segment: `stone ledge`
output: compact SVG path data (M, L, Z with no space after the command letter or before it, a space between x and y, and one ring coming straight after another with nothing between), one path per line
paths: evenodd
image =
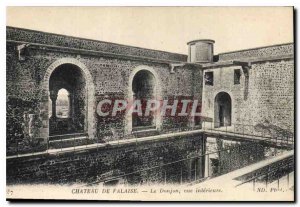
M270 61L278 61L291 59L295 58L293 54L287 54L289 55L273 56L259 58L255 58L249 59L251 58L245 59L246 58L236 60L232 60L216 62L212 63L203 64L201 65L203 69L211 69L223 67L238 66L244 66L247 62L249 66L253 63L267 62Z
M143 144L148 142L152 142L170 139L174 139L177 137L191 135L200 134L204 134L208 136L224 135L232 139L242 139L250 141L266 141L266 138L239 134L234 134L234 133L215 130L212 131L208 129L199 129L197 130L187 131L164 134L152 136L141 138L135 138L120 140L113 141L105 143L98 143L79 146L65 148L59 149L50 149L42 152L23 154L19 155L7 156L6 159L24 158L40 156L45 155L53 155L69 153L78 153L89 150L108 149L129 145L138 144Z
M42 152L23 154L19 155L7 156L6 159L11 159L30 158L42 156L53 155L68 153L78 153L89 150L108 149L124 146L126 145L139 144L150 142L160 141L162 140L173 139L182 136L203 133L203 130L192 130L194 131L177 132L175 133L165 134L153 136L142 138L137 138L121 140L108 142L106 143L98 143L80 146L71 147L59 149L55 149L47 150Z

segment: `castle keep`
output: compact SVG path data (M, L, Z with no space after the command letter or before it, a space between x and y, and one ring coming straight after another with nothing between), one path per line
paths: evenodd
M147 49L105 42L11 27L6 27L7 101L7 156L12 156L7 160L10 177L30 180L29 174L35 174L37 180L47 180L74 181L83 175L89 176L84 170L87 166L97 169L102 176L106 173L117 174L121 173L108 166L123 165L124 173L155 164L195 155L204 152L205 137L202 133L189 135L193 138L185 139L183 135L177 139L171 135L177 129L186 132L209 128L232 130L237 133L256 135L261 134L272 137L277 136L294 137L294 43L282 44L218 54L214 54L214 41L206 39L189 41L187 55ZM118 112L115 116L99 116L98 103L108 98L112 103L118 100L149 99L168 100L169 107L178 99L181 109L180 100L198 100L197 110L202 116L179 116L177 111L173 117L170 107L166 115L154 114L140 117L133 113ZM64 148L79 147L83 145L104 144L111 142L147 138L146 143L120 145L116 148L111 146L89 150L70 156L69 152L63 153ZM57 172L48 170L60 165L67 162L64 172L60 172L63 177L57 178ZM153 141L150 137L169 134L170 140ZM26 154L40 151L41 155L16 158L16 154ZM193 162L198 162L200 167L204 160L194 160L185 166L189 170L188 176L192 176L190 172ZM195 165L196 176L201 177L205 172ZM58 155L49 154L49 149L60 149L62 153ZM72 170L76 171L76 176L67 173ZM61 101L60 97L63 92L66 98ZM149 152L150 147L157 150ZM198 135L202 139L193 139ZM19 165L18 171L13 167ZM152 156L155 151L158 157ZM36 167L29 169L28 165Z

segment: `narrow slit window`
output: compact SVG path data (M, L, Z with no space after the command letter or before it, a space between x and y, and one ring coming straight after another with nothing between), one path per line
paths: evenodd
M241 73L240 69L235 69L234 72L234 82L235 86L236 84L240 84L240 81Z

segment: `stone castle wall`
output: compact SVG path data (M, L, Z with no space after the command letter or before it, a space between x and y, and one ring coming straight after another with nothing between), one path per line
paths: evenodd
M231 96L232 102L232 123L236 132L261 135L267 135L280 137L293 136L294 128L294 63L293 59L271 60L270 61L254 62L249 70L249 78L248 87L246 84L246 78L241 66L231 66L204 70L204 72L214 72L214 86L206 85L203 88L203 109L204 115L214 119L214 107L216 95L220 92L226 92ZM234 70L240 69L241 75L240 84L234 84ZM248 126L241 126L243 125L250 125Z
M104 99L127 99L130 92L130 77L137 68L149 68L156 74L158 86L161 90L161 98L170 100L185 97L189 99L197 99L202 107L202 116L214 118L214 99L219 92L227 92L232 98L232 124L251 125L236 128L239 132L277 134L281 135L286 133L292 136L294 129L294 62L292 58L279 58L293 54L293 44L287 44L219 54L219 62L233 60L252 61L249 71L248 85L241 65L219 66L212 69L201 69L200 65L190 63L175 68L175 73L172 73L170 63L181 61L186 62L186 56L178 54L133 47L40 32L7 27L7 96L7 144L9 152L10 143L16 144L23 148L38 148L39 144L47 139L48 134L48 106L40 104L48 102L48 91L44 89L45 78L51 75L48 70L51 65L63 59L67 59L75 63L80 63L89 74L86 79L89 88L95 89L90 91L92 98L87 102L92 112L92 117L95 121L89 125L93 132L90 137L108 141L120 139L120 134L125 133L127 125L125 114L120 114L116 117L99 117L96 113L96 107L98 102ZM162 117L162 129L189 125L191 120L187 117L181 118ZM204 85L203 73L210 71L214 73L214 86ZM19 60L17 48L22 42L32 43L23 53L25 60ZM235 85L233 72L236 68L241 70L240 84ZM103 131L110 131L110 136L106 137ZM27 135L31 128L31 136Z
M122 145L118 146L110 146L73 152L57 154L46 154L37 156L7 159L7 184L79 184L93 183L106 180L110 180L113 177L122 176L113 180L120 184L125 183L131 184L156 183L165 183L165 178L168 183L176 182L188 181L191 177L193 157L203 155L203 143L205 143L201 135L192 137L175 137L157 141L139 142L135 144ZM155 168L154 167L180 160L181 159L187 159L187 160L162 167ZM153 169L132 174L129 173L152 167ZM198 177L203 168L198 169Z
M93 108L95 123L90 124L94 132L90 138L102 139L103 131L107 130L114 131L125 131L126 125L125 115L121 114L116 117L99 117L96 113L96 107L98 102L106 98L113 99L128 99L130 75L137 67L144 68L150 68L156 73L158 78L157 83L161 89L161 99L171 99L184 96L193 99L197 99L201 104L201 99L202 77L202 72L194 66L181 66L175 68L175 73L171 73L169 64L160 62L131 59L127 57L122 58L112 57L76 52L68 52L47 47L31 47L27 48L24 54L25 60L19 60L16 48L19 44L14 42L7 42L7 101L8 115L8 146L11 142L15 142L15 132L18 132L17 139L22 141L18 144L20 148L37 146L39 142L43 142L48 134L47 130L48 124L45 120L48 120L48 106L41 106L41 102L47 103L48 95L48 91L43 89L44 80L48 69L52 64L63 59L69 59L75 62L80 62L88 71L90 75L87 84L92 85L94 89L94 102L89 100L88 104ZM94 41L83 40L79 39L41 33L31 31L8 28L7 33L7 39L12 39L20 41L32 41L36 43L46 43L88 49L107 50L111 50L106 44L116 48L116 45ZM128 51L128 55L135 55L137 53L144 58L165 58L171 60L183 60L182 56L174 54L135 48L124 46ZM34 114L35 118L31 127L36 131L35 137L41 137L39 141L24 140L26 136L24 129L27 114ZM175 122L183 122L185 126L191 121L187 118L182 120L163 118L162 123L166 126L171 125ZM107 139L118 139L120 134L116 133L114 136L111 136ZM121 54L124 49L122 46L118 46L120 50L112 51ZM155 57L150 55L155 53Z

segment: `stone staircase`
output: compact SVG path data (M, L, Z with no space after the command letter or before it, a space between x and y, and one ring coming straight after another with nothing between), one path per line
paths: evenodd
M67 134L63 135L51 136L49 138L49 149L58 149L70 147L80 146L94 143L88 138L88 137L86 133L78 133L74 134Z

